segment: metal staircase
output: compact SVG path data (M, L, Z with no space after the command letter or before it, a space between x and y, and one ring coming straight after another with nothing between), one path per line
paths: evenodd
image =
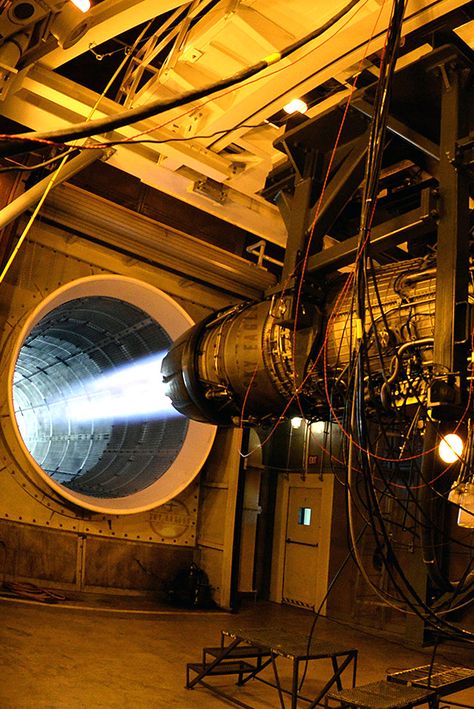
M209 676L238 675L237 684L242 685L252 678L269 664L271 663L271 653L265 650L261 650L252 646L239 645L235 647L235 642L224 646L224 637L222 637L221 645L217 647L204 647L202 653L202 661L187 663L186 672L186 688L191 689L199 683L208 686L203 680Z

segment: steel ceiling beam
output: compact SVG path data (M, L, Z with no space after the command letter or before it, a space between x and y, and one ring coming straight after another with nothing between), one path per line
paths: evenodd
M436 215L433 210L432 205L431 190L427 189L423 193L420 207L403 214L372 228L371 233L370 248L373 255L384 251L404 242L419 238L433 232L436 228ZM309 274L314 274L320 271L333 271L353 263L357 253L359 236L357 235L316 254L309 258L307 270Z
M50 69L54 69L90 50L91 46L96 47L130 29L155 18L176 8L189 3L189 0L106 0L92 7L88 14L90 21L90 29L79 41L70 48L66 50L59 48L54 49L42 59L42 63Z
M227 187L225 203L218 203L207 197L193 191L195 184L205 177L225 184L234 167L231 160L218 155L196 142L173 143L168 140L177 136L164 128L154 128L156 122L150 119L114 132L107 139L128 140L139 132L150 133L149 137L162 142L155 146L128 143L116 146L108 163L136 177L149 185L242 228L258 236L281 246L286 244L286 229L277 207L257 195L249 195ZM98 98L96 93L69 80L37 64L21 80L20 88L12 91L2 105L2 114L33 129L47 131L53 126L60 127L76 123L87 118ZM94 115L101 116L115 114L119 108L116 103L108 99L102 99ZM163 162L163 156L167 156L167 168Z

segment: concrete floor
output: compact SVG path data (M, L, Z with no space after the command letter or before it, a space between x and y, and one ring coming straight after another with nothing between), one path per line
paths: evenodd
M214 611L176 611L172 609L152 609L138 599L125 611L110 601L99 604L80 600L65 607L0 598L0 709L140 709L178 708L212 709L229 705L202 687L191 690L184 689L186 663L199 660L203 646L219 644L221 629L269 624L305 632L311 626L312 616L306 611L268 603L248 606L236 614ZM362 633L323 618L318 621L318 637L336 640L359 649L358 685L384 678L387 669L412 667L430 662L430 649L414 650L367 633ZM273 709L279 706L276 690L254 680L244 687L236 687L232 676L208 680L257 709ZM474 653L470 650L461 653L451 648L441 647L436 658L474 667ZM319 686L325 674L324 662L315 663L305 684L305 693ZM451 696L453 700L474 704L474 688ZM280 658L279 667L282 677L288 682L290 674L290 663Z

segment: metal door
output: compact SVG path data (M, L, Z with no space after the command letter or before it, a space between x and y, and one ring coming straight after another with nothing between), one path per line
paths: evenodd
M293 487L289 486L288 511L286 530L282 602L314 609L317 599L317 579L319 554L321 499L322 492L320 488Z

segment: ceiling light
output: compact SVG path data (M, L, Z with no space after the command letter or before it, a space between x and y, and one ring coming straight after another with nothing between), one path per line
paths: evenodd
M84 13L88 11L90 9L91 5L90 0L71 0L71 1L80 11Z
M291 425L293 429L299 429L302 423L303 419L300 417L293 417L291 420Z
M293 99L287 104L283 107L284 111L289 114L298 113L304 114L308 108L307 104L302 100L298 98Z
M463 440L457 434L451 433L442 437L442 438L439 444L438 451L440 458L446 463L451 464L459 460L463 450Z

